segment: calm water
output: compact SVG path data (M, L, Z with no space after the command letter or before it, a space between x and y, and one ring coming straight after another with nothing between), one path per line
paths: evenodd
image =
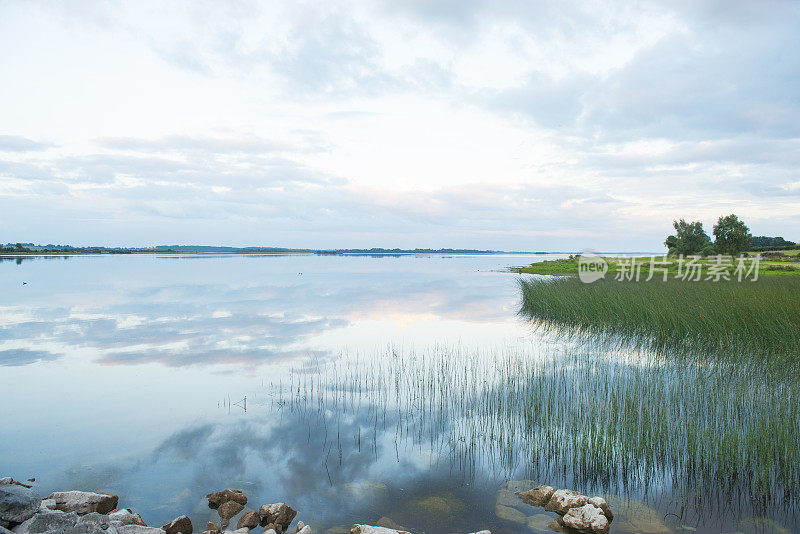
M403 362L445 352L469 369L502 357L549 357L574 350L569 344L541 336L516 315L519 297L514 275L501 272L507 266L536 262L537 256L153 256L137 255L7 260L0 262L0 384L4 392L0 413L0 475L37 478L40 494L57 489L106 490L120 495L120 504L138 510L150 525L160 525L185 512L200 526L211 517L203 495L228 486L244 489L253 505L283 500L300 511L298 518L329 534L339 534L355 522L373 523L385 516L406 527L425 532L466 532L490 527L493 532L545 532L552 515L518 502L503 489L523 487L526 480L607 495L621 512L611 532L797 532L798 513L794 494L755 499L739 486L689 494L676 473L655 462L655 470L617 475L580 473L557 454L510 455L507 448L486 446L499 438L491 432L466 439L456 433L465 423L425 410L426 402L410 406L387 401L376 378L360 371L358 384L346 382L353 360L404 367ZM336 364L338 391L308 391L321 370L329 379ZM614 356L592 352L591 358Z

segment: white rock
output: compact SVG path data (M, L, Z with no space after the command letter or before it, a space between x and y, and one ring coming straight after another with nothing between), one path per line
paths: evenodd
M600 508L591 504L586 504L579 507L569 509L563 518L564 525L585 534L606 534L609 529L609 524L608 520Z
M93 512L97 512L102 514L106 514L116 508L118 500L117 495L112 495L78 491L67 491L65 492L54 492L47 498L55 500L57 509L66 512L75 512L81 515Z
M304 522L300 521L298 521L296 528L296 533L299 533L303 528L305 526Z
M114 522L118 522L117 526L134 524L132 525L147 526L138 513L134 513L131 509L120 509L109 513L108 516L110 521Z
M133 524L129 524L116 527L118 534L165 534L165 531L163 529L155 527L151 527Z
M400 533L405 534L411 534L404 531L400 531L388 528L368 525L355 524L351 529L351 534L396 534Z
M586 504L588 500L586 496L572 490L560 489L555 491L550 499L545 506L545 510L549 511L553 511L561 515L567 514L568 509L580 507Z
M610 520L613 520L614 515L606 501L603 498L595 496L588 499L588 503L593 505L601 509L606 517Z
M40 504L39 511L45 510L56 510L56 501L53 499L43 499Z
M275 530L273 529L266 529L264 532L264 534L277 534Z
M484 530L473 533L469 533L472 534L490 534L492 533L488 530Z
M297 534L312 534L312 531L310 526L308 525L304 525L303 528L298 531Z

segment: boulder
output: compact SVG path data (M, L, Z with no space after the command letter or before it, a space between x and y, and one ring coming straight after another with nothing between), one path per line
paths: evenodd
M548 486L538 486L525 492L517 493L518 497L524 502L532 506L545 506L551 499L555 491L554 487Z
M275 530L272 528L265 528L264 533L265 534L277 534Z
M356 524L350 530L351 534L411 534L404 531L400 531L383 527L366 525Z
M131 525L147 526L146 524L138 513L134 513L131 509L123 509L119 510L116 510L107 514L112 525L117 526L128 525L133 524Z
M34 491L29 488L14 484L5 484L0 486L0 519L11 524L21 523L32 517L39 509L42 498Z
M226 489L218 492L207 494L206 496L209 502L209 507L213 509L217 509L223 504L230 501L237 503L243 506L247 504L247 497L243 494L241 490Z
M260 522L262 526L272 523L277 526L280 525L285 532L298 512L281 502L260 506L258 513L261 518Z
M220 532L221 528L216 524L212 522L207 522L206 529L207 532Z
M64 492L54 492L48 498L56 501L56 509L66 512L75 512L79 515L95 512L102 514L106 514L115 509L118 503L118 496L98 493L78 491L68 491Z
M600 497L592 497L588 499L588 503L593 505L601 509L606 517L610 521L613 519L614 515L610 507L604 499Z
M300 521L299 520L296 526L296 534L302 530L305 526L304 522Z
M246 528L251 529L259 525L260 521L259 513L253 510L249 510L244 512L237 522L237 529ZM170 534L169 532L166 534Z
M116 527L116 529L118 534L165 534L164 530L160 528L131 524Z
M39 508L40 512L42 510L56 510L56 501L53 499L43 499L40 504Z
M607 518L599 507L587 503L583 506L570 508L564 516L563 521L564 525L583 534L607 534L609 530L609 522Z
M583 506L588 502L588 498L580 493L571 490L559 489L554 492L544 508L548 511L553 511L561 515L566 514L569 509Z
M481 530L483 531L479 531L469 534L490 534L492 533L488 530Z
M295 534L312 534L312 531L310 526L308 525L304 525L302 529L301 529Z
M79 518L76 513L66 513L58 511L41 511L13 529L14 534L40 534L48 532L57 533L73 529L76 525Z
M217 511L220 516L222 520L229 520L244 509L244 506L238 502L230 500L222 504L217 508Z
M167 534L192 534L193 528L190 518L185 515L182 515L169 523L161 527Z
M527 521L525 514L518 510L507 506L499 505L495 505L495 515L499 518L504 520L521 524L525 524Z
M14 480L13 479L12 477L2 477L4 478L0 478L0 485L5 485L12 484Z
M1 525L0 526L0 534L13 534L11 531Z

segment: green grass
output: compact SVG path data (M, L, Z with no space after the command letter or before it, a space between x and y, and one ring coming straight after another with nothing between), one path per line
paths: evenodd
M711 356L756 358L777 363L800 363L800 277L765 277L756 282L679 281L671 278L666 282L655 279L649 282L619 282L608 278L589 284L582 283L576 276L545 280L520 280L522 295L521 313L533 320L543 329L570 336L582 335L607 344L647 349L665 355Z
M649 352L616 351L585 344L551 344L544 342L523 351L483 354L442 347L417 352L409 350L350 359L313 369L307 366L298 369L287 389L279 390L279 404L307 419L309 427L331 436L332 443L324 447L346 453L366 447L376 455L382 444L394 442L400 462L404 441L413 459L426 446L446 464L469 473L488 468L500 478L522 477L544 483L620 495L669 485L673 502L711 508L724 502L757 502L762 512L794 502L783 498L800 489L800 384L785 375L771 374L757 361L681 361L660 358ZM339 435L340 422L362 421L352 435Z
M759 276L790 275L800 275L800 263L795 250L776 253L762 253L763 258L760 263ZM512 272L531 274L572 275L577 275L579 271L579 256L575 256L568 259L548 260L537 262L527 266L510 268ZM631 258L611 257L603 257L609 267L606 277L614 277L623 269L630 268L622 266L624 262L628 262ZM638 257L634 259L640 267L641 273L645 277L650 274L651 257ZM679 266L677 258L668 258L668 277L675 277L679 272ZM707 274L709 266L715 262L714 256L700 259L703 277ZM662 276L661 266L655 265L654 277ZM728 271L731 276L735 277L736 260ZM745 268L750 266L750 260L746 260ZM664 258L656 256L656 261L660 261Z

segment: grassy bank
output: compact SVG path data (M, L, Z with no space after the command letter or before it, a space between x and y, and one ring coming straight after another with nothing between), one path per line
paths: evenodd
M765 277L757 282L716 282L708 281L688 282L670 278L666 283L659 279L648 282L619 282L609 278L589 284L582 283L577 277L566 277L550 281L520 280L522 295L521 313L536 321L543 328L569 335L582 334L603 342L652 350L664 354L722 355L728 357L752 357L778 362L800 362L800 278L792 276Z
M782 251L761 253L759 276L792 275L800 275L800 257L797 250ZM513 272L533 274L568 275L577 275L579 267L579 256L572 256L568 259L548 260L534 263L527 266L510 268ZM608 265L607 277L614 277L622 270L629 269L631 258L611 257L603 257ZM655 265L654 276L658 278L662 273L662 269L666 267L671 278L679 274L679 260L675 258L668 258L664 266L659 264ZM642 275L646 276L650 273L652 256L634 258ZM702 269L704 277L708 271L709 267L717 261L713 256L699 259L698 262ZM728 271L733 277L737 261L733 261ZM746 267L750 266L751 260L746 260ZM656 261L663 261L662 257L656 257Z

